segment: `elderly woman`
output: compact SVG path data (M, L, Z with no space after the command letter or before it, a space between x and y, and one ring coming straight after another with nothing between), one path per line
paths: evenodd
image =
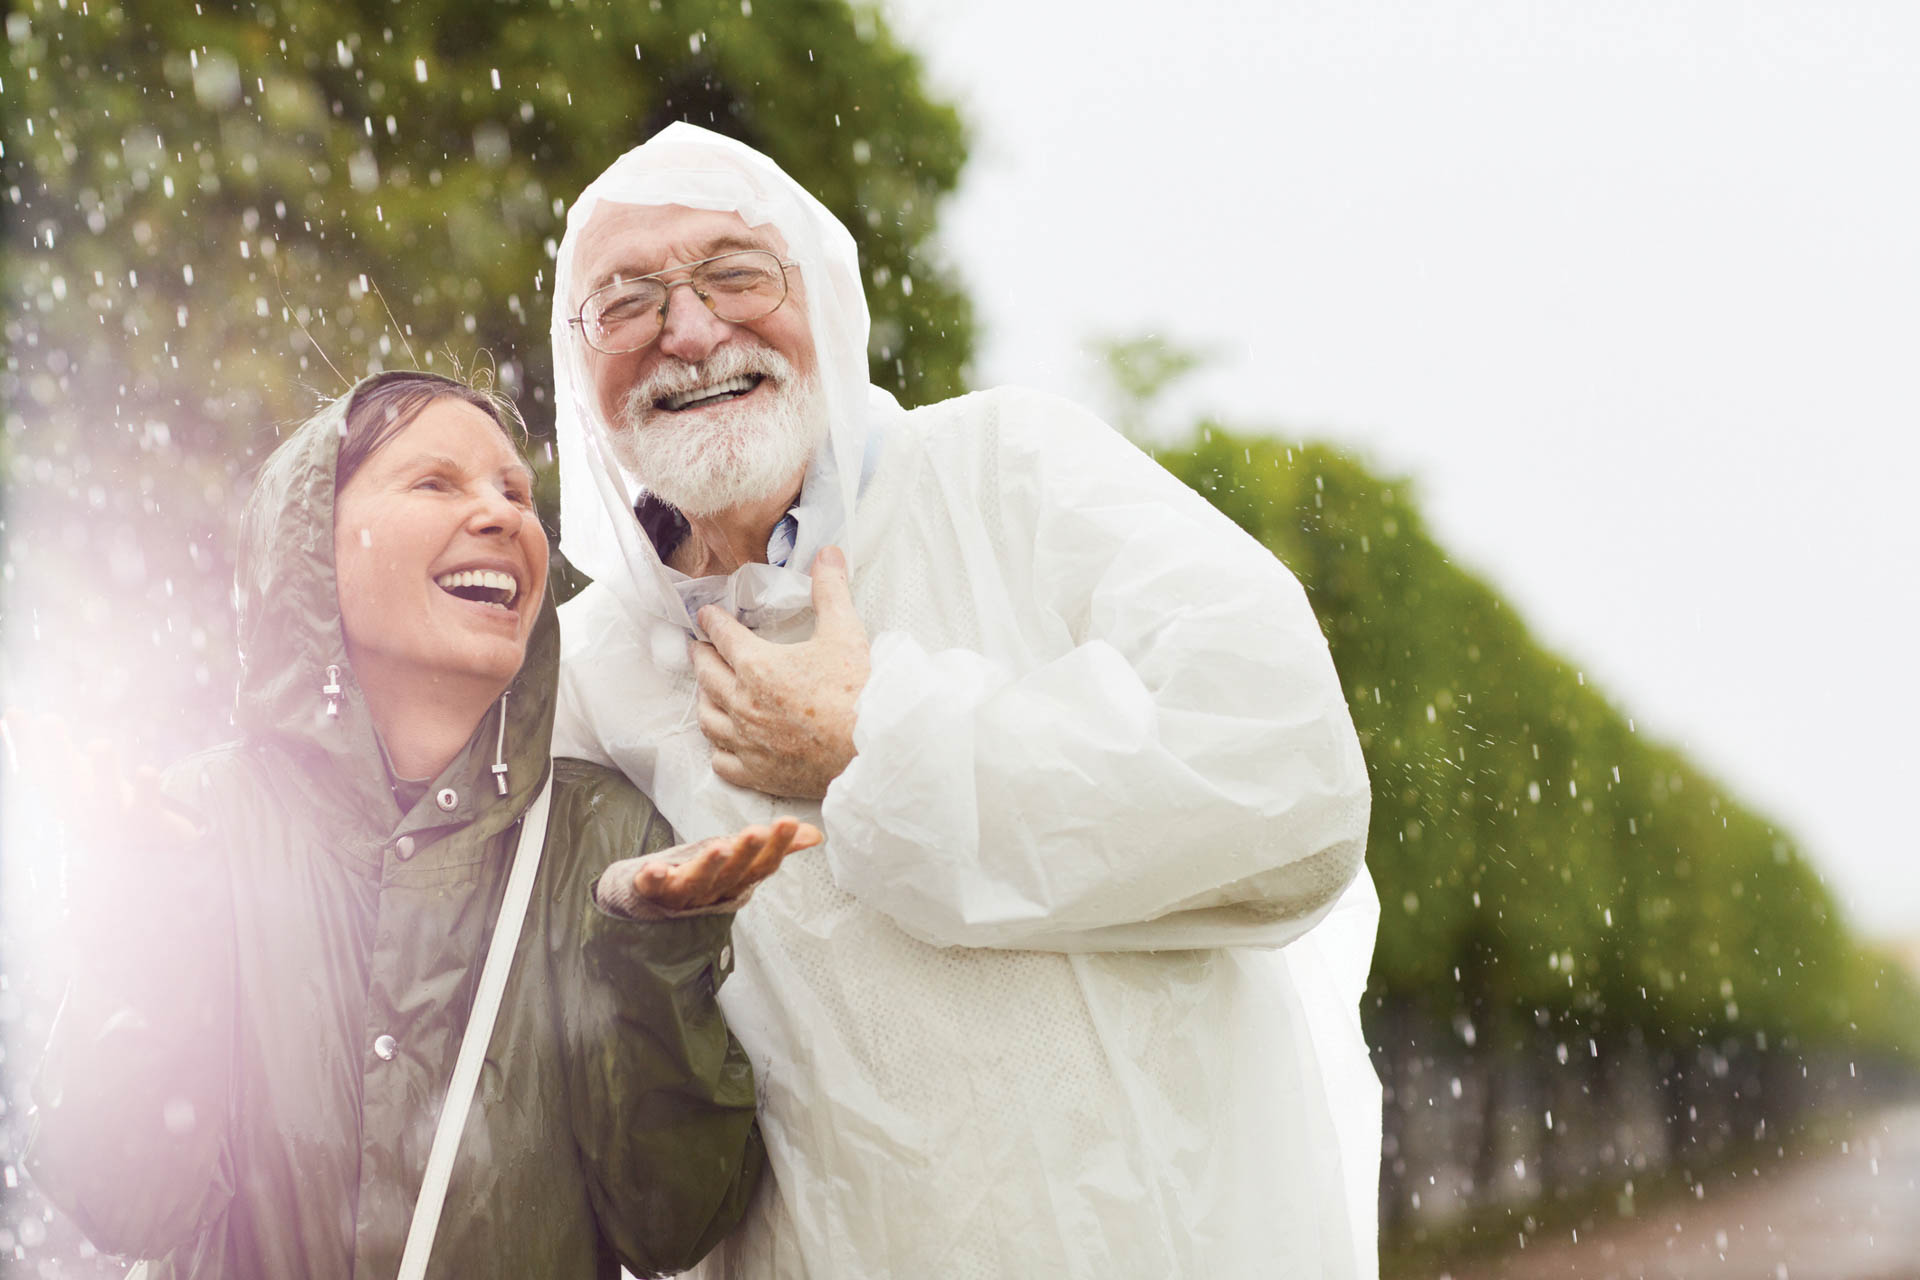
M548 775L558 639L531 479L488 396L431 374L373 376L304 424L270 458L247 506L240 572L242 664L237 741L188 760L167 773L152 810L94 824L92 847L75 864L77 967L36 1090L39 1113L27 1167L102 1249L150 1259L149 1277L394 1277L524 822ZM447 1277L598 1277L679 1270L705 1254L741 1214L762 1168L751 1071L714 1002L731 965L730 910L790 852L820 838L789 819L683 851L647 800L616 773L568 760L553 762L545 848L452 1169L429 1274Z

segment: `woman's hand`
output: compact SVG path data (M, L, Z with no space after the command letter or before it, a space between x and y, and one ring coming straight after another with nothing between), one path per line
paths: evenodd
M22 787L20 800L46 807L72 841L97 859L110 849L135 847L146 853L160 853L187 848L199 833L195 822L162 797L159 770L144 765L127 774L114 744L104 739L93 741L85 752L76 747L64 720L50 713L32 713L9 707L0 723L0 758L12 787Z
M788 855L821 844L824 835L817 827L783 816L769 825L750 826L730 836L709 839L670 850L643 864L633 875L633 890L640 899L657 908L674 911L702 908L736 898L773 874Z

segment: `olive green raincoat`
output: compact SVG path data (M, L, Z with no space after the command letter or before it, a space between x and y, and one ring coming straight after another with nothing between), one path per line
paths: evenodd
M167 774L166 794L205 828L187 852L89 851L121 862L108 891L75 911L92 926L35 1089L39 1113L27 1165L40 1187L106 1251L153 1259L152 1277L393 1277L525 810L544 781L559 638L549 602L510 693L409 813L395 802L373 724L344 653L333 570L333 476L346 396L309 421L270 461L247 509L241 563L241 741L188 760ZM679 1270L705 1253L740 1216L763 1166L750 1068L713 999L731 961L728 914L643 923L606 914L591 899L593 880L608 863L674 840L649 803L616 773L565 760L558 764L544 860L451 1182L429 1275L554 1280ZM495 759L507 763L508 794L496 794Z

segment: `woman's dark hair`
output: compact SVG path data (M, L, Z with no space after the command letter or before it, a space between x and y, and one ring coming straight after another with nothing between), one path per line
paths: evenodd
M345 486L367 459L412 422L432 401L454 397L485 412L512 441L515 426L525 431L511 403L494 394L440 375L416 371L398 371L372 378L355 390L346 410L335 472L336 493Z

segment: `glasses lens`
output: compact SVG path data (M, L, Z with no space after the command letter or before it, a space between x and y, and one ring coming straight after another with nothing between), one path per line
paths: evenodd
M603 352L614 354L634 350L651 342L660 328L660 312L665 290L658 281L638 280L608 286L591 295L583 309L584 328L591 344Z
M788 286L779 256L764 250L745 250L724 254L694 265L686 279L665 283L651 277L608 285L589 296L582 308L583 328L589 344L603 353L618 354L637 350L651 343L660 333L669 290L683 283L688 284L717 317L731 323L743 323L768 315L783 303Z
M747 250L722 255L699 265L692 273L692 282L718 317L733 324L764 317L779 306L786 294L786 282L779 258L769 251Z

